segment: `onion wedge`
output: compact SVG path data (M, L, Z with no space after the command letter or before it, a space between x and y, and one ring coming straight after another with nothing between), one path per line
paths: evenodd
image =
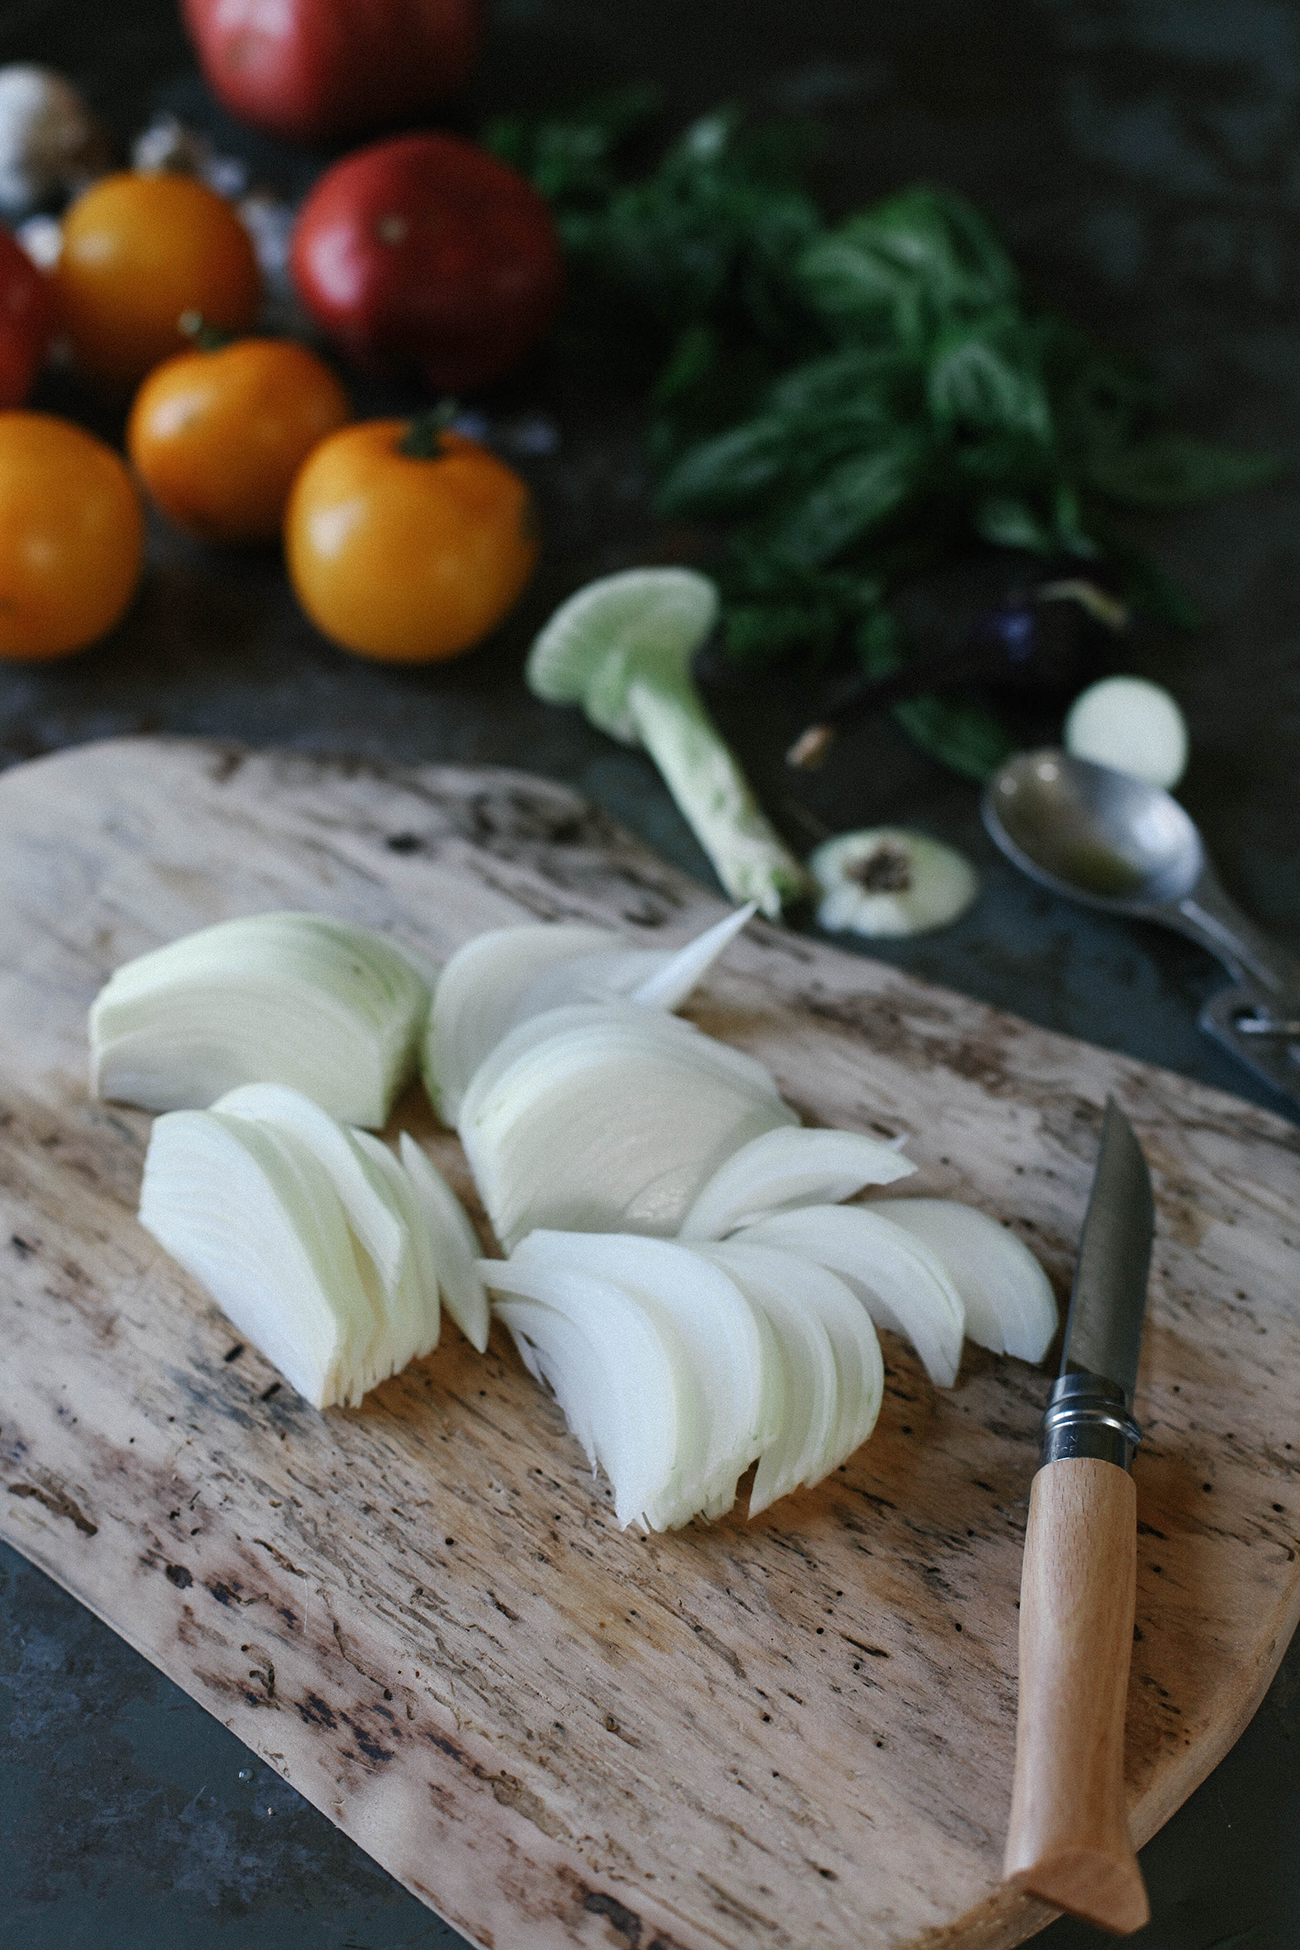
M636 1522L648 1529L662 1529L679 1519L684 1500L682 1460L698 1453L705 1417L702 1379L692 1369L685 1346L669 1313L647 1297L626 1292L619 1284L578 1270L481 1260L479 1273L498 1299L494 1310L517 1339L521 1333L535 1352L525 1365L545 1376L571 1425L612 1483L619 1526Z
M887 1142L850 1131L794 1127L771 1130L731 1155L704 1187L679 1230L683 1239L720 1239L765 1215L806 1205L835 1203L851 1197L866 1186L891 1183L914 1172L915 1166Z
M426 1087L445 1122L455 1125L470 1078L502 1037L522 1020L558 1007L587 1003L630 1001L646 1007L673 1011L686 999L713 963L757 910L751 902L675 951L630 948L612 931L580 924L528 925L492 931L465 944L446 964L435 990L424 1053Z
M926 1244L868 1206L812 1206L770 1216L734 1235L734 1241L775 1246L839 1275L858 1296L876 1325L899 1333L911 1342L933 1383L951 1388L959 1368L964 1325L963 1302L942 1261Z
M496 1235L509 1251L533 1228L674 1235L707 1180L733 1151L764 1132L796 1121L763 1066L674 1018L626 1004L555 1010L523 1024L501 1043L477 1073L462 1105L459 1132Z
M709 1256L727 1271L772 1315L778 1293L818 1321L829 1339L835 1366L834 1412L821 1449L801 1458L802 1468L796 1482L812 1487L855 1452L873 1431L883 1398L883 1361L873 1322L845 1281L828 1271L777 1249L732 1241L709 1249ZM761 1462L750 1500L751 1517L780 1494L781 1470L775 1466L767 1476ZM772 1323L778 1327L789 1320L789 1307Z
M488 1296L477 1269L480 1248L478 1238L458 1197L415 1140L404 1131L399 1140L400 1156L432 1240L442 1302L466 1337L480 1354L486 1350L490 1325Z
M302 1396L319 1409L341 1401L359 1402L364 1391L366 1356L376 1333L376 1313L360 1277L343 1209L327 1173L300 1138L252 1120L202 1111L179 1111L156 1119L147 1153L139 1213L141 1224L178 1263L208 1290L241 1335L256 1346Z
M775 1391L783 1406L782 1424L774 1440L764 1448L750 1493L749 1512L753 1517L781 1496L816 1478L833 1441L839 1406L839 1381L833 1344L818 1310L804 1304L790 1286L784 1255L772 1255L782 1263L775 1266L766 1253L755 1247L743 1258L723 1247L709 1247L706 1254L726 1269L767 1321L779 1376Z
M907 1230L941 1261L964 1302L966 1335L981 1346L1036 1364L1042 1361L1059 1325L1053 1289L1037 1259L1019 1238L982 1210L954 1201L930 1198L873 1200L870 1210Z
M778 1434L780 1401L771 1385L770 1358L765 1362L765 1340L752 1305L723 1268L676 1242L625 1234L607 1235L539 1230L532 1232L512 1256L512 1268L582 1271L616 1283L625 1292L659 1305L671 1317L685 1345L693 1373L704 1379L703 1408L695 1454L681 1457L682 1505L669 1527L700 1514L713 1519L733 1507L738 1477Z
M268 1079L298 1089L346 1124L382 1127L398 1090L412 1074L429 1001L428 987L409 961L387 938L363 927L314 913L283 912L234 919L200 931L127 963L103 987L90 1012L91 1094L157 1111L206 1107L237 1085Z

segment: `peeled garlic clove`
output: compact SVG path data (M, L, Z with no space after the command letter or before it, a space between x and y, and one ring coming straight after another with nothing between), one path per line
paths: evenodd
M138 958L116 971L90 1010L91 1094L157 1111L206 1107L228 1091L247 1082L277 1082L298 1090L345 1124L382 1127L398 1090L412 1074L429 1001L428 987L405 955L384 936L361 926L317 914L284 912L245 917L217 924Z
M1165 689L1141 677L1120 675L1106 678L1084 690L1069 709L1064 728L1064 746L1073 756L1110 767L1168 791L1182 778L1188 758L1188 734L1185 720L1174 698Z
M904 829L878 828L842 835L818 847L808 863L822 895L816 918L827 931L852 931L868 937L902 937L943 926L957 919L973 903L979 888L978 877L966 858L942 843Z

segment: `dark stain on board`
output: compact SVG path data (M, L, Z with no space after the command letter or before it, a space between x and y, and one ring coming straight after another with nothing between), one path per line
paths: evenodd
M296 1702L296 1709L300 1717L306 1724L316 1726L328 1731L333 1731L337 1725L337 1718L330 1706L314 1691L308 1693L303 1699Z
M13 1496L37 1501L54 1515L66 1518L85 1536L92 1537L98 1535L98 1526L92 1522L60 1485L53 1483L44 1488L30 1483L16 1483L8 1486L8 1493Z
M191 1572L185 1566L175 1563L168 1563L165 1569L165 1575L169 1582L178 1589L186 1589L192 1586L194 1580Z
M642 1933L642 1924L639 1916L616 1898L601 1891L588 1890L583 1899L583 1909L588 1913L605 1917L617 1933L624 1938L630 1950L639 1950Z

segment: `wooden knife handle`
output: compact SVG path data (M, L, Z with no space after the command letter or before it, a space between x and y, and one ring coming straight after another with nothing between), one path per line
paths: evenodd
M1022 1889L1115 1933L1128 1934L1149 1920L1149 1904L1128 1828L1123 1779L1124 1727L1134 1620L1136 1569L1136 1495L1130 1473L1115 1463L1090 1457L1055 1460L1040 1468L1033 1481L1022 1574L1019 1632L1019 1697L1015 1773L1004 1875Z

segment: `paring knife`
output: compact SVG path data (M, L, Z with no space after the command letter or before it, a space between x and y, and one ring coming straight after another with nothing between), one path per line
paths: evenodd
M1154 1205L1148 1168L1133 1131L1114 1100L1108 1098L1098 1161L1081 1240L1058 1377L1044 1417L1041 1462L1032 1486L1022 1574L1019 1631L1019 1699L1014 1786L1003 1875L1017 1886L1115 1933L1128 1934L1149 1920L1149 1904L1129 1831L1123 1788L1124 1726L1134 1622L1136 1569L1136 1497L1130 1466L1141 1435L1132 1413L1154 1226Z

